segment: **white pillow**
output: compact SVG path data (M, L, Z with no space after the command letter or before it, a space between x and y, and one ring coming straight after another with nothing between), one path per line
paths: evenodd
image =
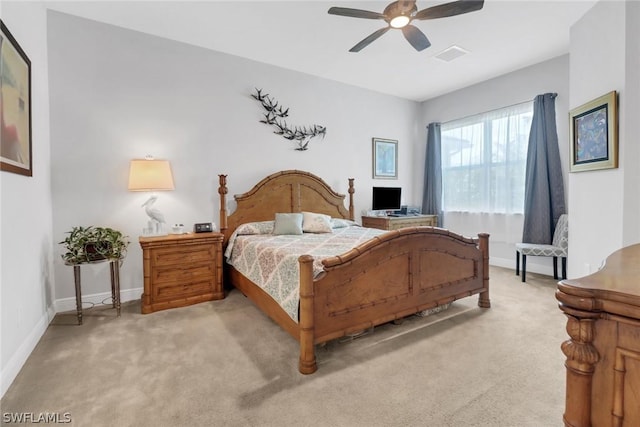
M331 217L328 215L309 212L302 212L303 216L303 223L302 228L303 232L314 233L332 233Z

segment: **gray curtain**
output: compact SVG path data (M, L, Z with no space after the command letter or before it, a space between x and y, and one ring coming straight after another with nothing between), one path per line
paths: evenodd
M528 243L551 244L555 226L561 214L566 213L563 178L559 152L555 116L555 93L546 93L535 98L534 105L534 111L529 140L526 169L525 189L524 224L522 241Z
M441 158L441 134L440 123L430 123L427 127L428 132L426 154L424 180L424 189L422 207L422 214L429 214L438 215L438 226L443 227L443 218L441 206L442 202L442 181Z

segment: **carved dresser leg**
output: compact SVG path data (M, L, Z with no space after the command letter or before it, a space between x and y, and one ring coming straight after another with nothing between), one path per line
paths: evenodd
M593 344L595 325L595 319L591 318L581 319L567 314L568 319L566 329L571 339L562 343L561 348L567 358L565 362L566 372L566 401L564 419L565 426L578 427L591 427L591 403L592 379L596 364L599 359L599 355Z

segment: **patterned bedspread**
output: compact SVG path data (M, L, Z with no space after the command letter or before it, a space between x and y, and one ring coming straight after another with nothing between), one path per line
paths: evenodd
M243 235L235 233L231 236L225 255L229 264L273 297L289 315L293 320L298 321L299 292L299 268L298 257L303 254L314 256L313 270L315 277L323 271L322 259L344 253L373 237L384 233L384 231L352 225L346 227L334 228L332 233L292 235L257 234Z

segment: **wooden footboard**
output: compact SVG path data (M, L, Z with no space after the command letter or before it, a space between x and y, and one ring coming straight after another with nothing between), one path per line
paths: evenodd
M413 227L385 233L343 255L324 260L325 273L314 280L312 269L313 258L305 255L300 257L300 354L299 369L301 373L310 374L317 370L314 349L314 345L354 332L394 320L474 294L480 294L478 305L484 308L490 308L488 270L488 234L480 234L477 239L469 239L443 229L428 227Z

